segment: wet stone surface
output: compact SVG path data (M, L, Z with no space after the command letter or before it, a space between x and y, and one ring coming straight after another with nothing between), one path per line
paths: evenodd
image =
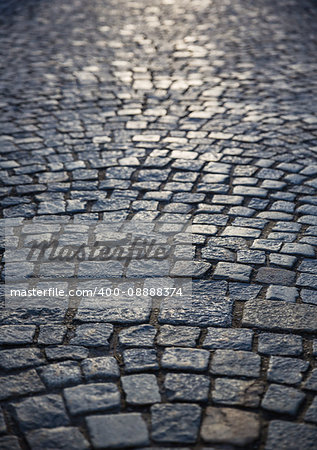
M125 1L103 0L1 1L0 8L1 117L0 122L0 187L1 225L5 217L20 226L22 218L34 218L29 231L32 237L60 231L61 221L71 219L65 242L90 243L89 223L109 222L115 235L117 222L127 219L140 224L139 233L149 236L154 220L167 230L183 232L191 222L192 242L188 253L177 244L171 273L174 279L151 278L143 281L148 269L144 261L134 260L129 264L91 261L40 263L36 273L67 289L69 275L84 288L108 286L106 278L113 275L116 284L125 271L147 287L164 288L180 278L193 278L191 297L132 298L128 306L112 296L110 305L86 298L46 299L45 307L21 304L15 309L3 308L4 295L1 287L0 334L0 449L142 449L263 449L314 450L317 442L316 398L317 384L317 269L316 260L317 228L317 190L316 48L317 9L313 0L258 0L182 0ZM7 234L5 255L1 257L1 270L6 259L6 276L18 275L25 284L34 269L16 235ZM156 268L164 278L170 268L161 260ZM12 246L19 245L19 257L12 261ZM5 245L1 232L1 256ZM38 225L45 219L45 230Z

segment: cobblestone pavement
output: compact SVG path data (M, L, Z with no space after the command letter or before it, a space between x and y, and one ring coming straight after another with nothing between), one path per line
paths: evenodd
M1 156L0 189L3 218L42 216L53 222L68 214L79 224L89 219L132 217L181 221L193 217L195 252L195 306L191 309L152 308L145 316L86 318L68 311L59 323L1 312L0 391L0 449L11 449L163 448L202 449L315 449L317 440L317 339L317 264L314 258L317 235L317 182L316 53L317 6L312 1L279 0L135 0L3 1L1 5ZM178 272L187 271L185 263Z

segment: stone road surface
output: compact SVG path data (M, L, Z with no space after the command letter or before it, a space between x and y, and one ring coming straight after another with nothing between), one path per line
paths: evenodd
M195 259L205 262L196 266L195 309L153 308L145 318L136 317L88 322L68 311L60 323L38 321L29 317L1 312L0 449L9 449L166 448L199 449L317 449L317 339L317 265L314 252L317 241L317 185L316 48L317 4L309 0L92 0L13 0L1 2L0 62L1 66L1 204L4 218L41 216L53 222L65 215L74 216L77 224L89 219L132 217L181 221L193 217ZM216 314L211 299L223 307Z

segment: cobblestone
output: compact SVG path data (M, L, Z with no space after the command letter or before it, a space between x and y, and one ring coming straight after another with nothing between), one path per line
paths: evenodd
M234 405L248 407L255 407L259 406L260 402L260 398L262 394L264 389L263 385L255 382L254 380L250 381L236 379L218 378L215 381L215 385L214 390L212 394L212 398L214 402L218 404L229 405Z
M44 386L41 381L34 369L30 369L21 373L18 375L7 375L0 378L0 383L1 391L0 396L1 400L6 399L12 397L34 393L36 393L44 390Z
M239 329L228 329L212 328L208 328L207 334L205 339L203 343L203 347L210 350L221 349L244 350L252 350L253 331L249 330Z
M200 329L197 327L186 327L180 326L176 327L169 325L163 325L160 329L157 339L157 344L164 346L190 347L195 347L200 334Z
M305 394L296 389L289 387L279 385L275 384L271 384L268 389L262 401L261 405L264 409L282 414L296 415L299 407L304 400Z
M259 353L267 355L295 356L301 355L303 350L303 344L302 337L300 336L286 334L260 333L258 340L258 349Z
M123 351L123 358L126 372L134 372L141 371L154 370L158 369L157 356L155 350L149 349L150 350L144 349L131 349Z
M297 384L302 381L303 373L307 371L309 364L308 362L293 358L288 358L276 356L270 357L267 379L271 381L278 383L289 384Z
M5 325L0 327L0 345L13 345L30 344L33 342L33 338L35 333L35 326L29 325Z
M191 405L183 403L179 404L165 404L155 405L151 407L152 421L152 437L155 442L182 443L192 443L196 440L199 429L201 410L197 405Z
M237 376L255 377L259 377L260 373L260 368L261 360L260 356L255 354L251 352L230 350L216 350L213 356L211 366L211 373L232 376L239 375Z
M79 366L76 361L65 361L58 363L49 365L45 367L38 369L39 374L45 384L49 388L56 388L63 387L68 385L80 383L81 379L81 374Z
M68 425L69 421L63 401L61 396L53 394L43 396L33 397L24 400L19 403L12 405L12 409L22 431L25 431L40 428L55 428L61 426Z
M208 396L210 384L209 378L203 375L190 374L174 373L168 373L165 378L164 384L167 398L170 401L204 402L208 402Z
M89 448L89 443L83 435L78 428L72 427L59 427L54 429L48 430L46 428L30 431L26 436L27 441L31 448L35 450L39 450L44 448L50 450L61 448L65 447L69 449L88 450Z
M49 361L56 360L66 360L70 359L77 360L81 360L87 358L89 352L87 348L79 346L65 346L64 345L53 347L51 346L45 349L46 356Z
M245 446L253 442L258 438L260 429L258 417L253 413L240 411L236 409L228 408L218 408L208 407L206 410L206 416L202 425L201 436L205 442L219 444L230 444L240 446Z
M302 448L309 450L313 449L315 445L317 433L317 428L309 425L301 424L294 423L282 420L274 420L270 422L267 441L266 446L266 450L273 450L282 446L291 450L296 450L298 444L295 440L300 436Z
M87 425L92 441L94 448L120 448L133 446L134 447L147 445L149 442L148 431L140 413L127 413L129 414L103 415L91 416L86 418Z
M81 366L84 376L87 381L95 381L110 380L119 378L119 369L117 361L113 357L107 356L109 357L104 357L86 358L81 364Z
M161 363L163 368L167 369L182 370L198 371L198 372L206 370L209 360L209 352L205 350L195 349L174 348L170 348L165 350L162 357Z
M252 301L248 301L245 306L243 316L243 325L248 326L257 327L261 329L270 329L276 331L282 330L293 331L304 331L312 333L316 332L316 309L311 305L298 304L262 301L258 302Z
M120 409L120 395L117 386L113 383L94 383L86 385L81 385L64 389L64 395L67 406L71 414L75 415L94 412L107 411L115 411Z
M136 374L122 377L121 381L124 391L126 395L126 400L128 404L135 405L141 405L157 403L161 400L155 375L147 374Z

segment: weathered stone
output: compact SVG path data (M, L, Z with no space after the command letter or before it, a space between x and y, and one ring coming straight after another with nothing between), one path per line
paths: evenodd
M209 352L205 350L197 349L173 348L169 348L164 351L161 362L162 368L167 369L197 371L203 371L207 369L209 358Z
M10 375L4 376L0 378L0 399L3 400L12 397L34 393L36 393L44 390L45 388L35 370L31 369L16 375Z
M216 403L227 405L236 405L248 407L257 407L260 402L260 397L263 392L264 388L262 384L255 381L248 381L235 379L217 378L215 381L215 387L212 393L212 400Z
M201 432L201 437L205 442L219 444L230 444L240 446L245 446L253 442L258 438L260 431L260 425L258 416L254 413L239 410L230 408L220 408L208 407L206 410L206 415L203 421Z
M269 300L280 300L295 303L296 300L298 296L298 291L295 287L291 287L276 285L270 285L267 292L266 297Z
M121 330L119 334L119 344L125 347L153 347L155 334L156 334L156 330L153 326L149 325L138 325L140 326L131 327Z
M0 351L0 369L10 370L20 368L25 368L39 365L44 363L43 357L39 349L27 348L21 349L14 349L4 350Z
M108 356L110 357L102 357L88 358L84 360L81 364L81 366L84 376L87 381L98 381L115 379L119 378L120 373L118 364L115 358Z
M302 354L303 348L302 336L291 335L289 334L261 333L258 339L258 351L263 354L270 355L293 356L298 356Z
M245 303L242 322L243 326L257 327L261 329L296 331L308 332L312 333L317 331L317 310L314 305L295 304L282 302L260 301L251 300Z
M203 343L203 347L210 350L219 349L246 350L251 350L252 348L253 331L249 330L241 329L230 329L212 328L208 328L207 334Z
M64 389L64 395L68 409L72 415L103 411L116 411L120 409L120 394L116 385L112 383L93 383L95 384L81 385Z
M197 405L191 405L184 403L176 403L174 404L159 404L151 407L152 425L152 437L155 442L170 443L195 443L199 429L201 410Z
M158 368L157 356L155 350L149 349L128 349L123 352L123 358L125 366L126 373L133 372L152 370L157 370Z
M194 299L191 301L176 301L173 299L167 299L162 302L159 317L159 323L178 325L207 326L227 326L231 324L232 316L232 302L226 299L212 300L203 299L199 300Z
M72 427L59 427L54 429L48 429L46 428L30 431L26 436L27 441L32 450L44 450L42 449L51 450L61 449L64 448L70 450L87 450L90 448L89 443L83 435L78 428Z
M317 368L315 368L310 375L305 383L304 388L308 390L317 391Z
M70 344L75 345L82 345L90 347L94 347L103 346L109 347L109 339L111 335L113 330L113 326L109 324L85 324L83 325L79 325L76 329L75 336L70 340Z
M255 284L237 283L229 283L229 289L230 299L235 300L242 300L240 301L250 300L256 298L263 286Z
M170 277L183 277L184 275L187 277L199 278L203 276L211 267L210 263L195 261L177 261L174 265L170 272Z
M136 448L149 444L148 431L140 413L127 413L123 414L115 414L90 416L86 418L87 426L94 448L99 449L132 447Z
M41 428L53 428L69 424L69 420L65 408L61 395L50 394L41 396L28 398L12 405L13 412L17 420L22 431Z
M214 273L214 277L217 278L234 280L243 281L249 281L251 275L252 267L247 265L230 263L223 262L219 262L216 267L216 269Z
M139 405L152 404L160 401L161 399L155 375L147 374L136 374L122 377L121 381L123 389L126 395L126 400L128 404L133 405Z
M305 415L305 421L310 422L316 423L317 425L317 396L315 396Z
M21 450L21 447L18 438L14 436L10 435L6 436L0 437L0 446L1 450Z
M193 347L195 347L200 334L200 329L197 327L174 326L170 325L162 325L160 329L157 339L157 344L163 346Z
M275 384L271 384L266 392L261 404L262 408L282 414L296 415L297 411L305 398L305 394L298 390L293 388Z
M0 328L0 345L10 345L31 344L35 333L35 325L2 325Z
M167 398L170 401L177 401L200 402L207 402L210 383L209 378L203 375L190 374L176 373L168 373L165 378L164 384Z
M284 448L288 450L298 450L298 441L300 438L300 443L301 449L310 450L314 450L315 448L317 437L317 427L297 423L278 420L274 420L269 423L268 435L266 443L265 450L275 450Z
M87 357L89 352L87 348L79 346L72 346L60 345L62 346L50 347L46 348L45 353L48 360L66 360L70 359L79 360L83 359Z
M77 384L81 382L81 372L77 362L73 361L66 361L58 363L49 365L38 369L39 374L45 384L49 388L56 388L63 387L68 385Z
M232 376L259 377L260 373L261 360L260 356L256 354L251 352L230 350L216 350L212 358L211 369L211 373Z
M67 331L67 330L66 326L62 325L51 325L47 324L45 325L40 327L40 331L38 339L38 343L41 344L62 344Z
M265 267L261 267L258 271L256 278L257 282L271 284L278 284L282 285L289 286L293 284L295 280L295 273L291 271L283 269L269 268Z
M282 357L276 356L272 356L270 359L268 371L267 378L270 381L283 384L297 384L301 382L303 377L302 373L308 370L309 364L307 361L305 361L293 358Z

